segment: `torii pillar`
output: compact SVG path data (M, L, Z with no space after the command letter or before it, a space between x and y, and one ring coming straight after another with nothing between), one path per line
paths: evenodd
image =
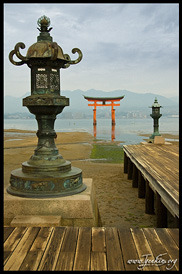
M94 103L93 116L93 125L96 125L97 124L96 117L96 109L97 105L95 101ZM88 106L90 105L89 103Z
M84 96L85 99L89 101L87 102L92 102L92 104L88 103L88 106L94 106L93 113L93 125L95 125L97 124L96 117L96 112L97 106L111 106L111 113L112 125L115 125L115 111L114 107L116 106L120 106L120 103L117 103L124 98L124 96L116 97L103 97L105 98L99 97L92 97Z
M115 125L115 113L114 104L112 104L111 109L111 115L112 121L112 125Z

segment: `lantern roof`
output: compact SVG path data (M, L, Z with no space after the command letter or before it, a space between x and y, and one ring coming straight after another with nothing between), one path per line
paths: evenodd
M19 48L25 49L25 44L21 42L17 43L15 46L14 50L11 51L9 55L9 60L15 65L21 65L25 63L29 63L29 60L37 58L48 58L51 60L60 60L62 63L62 68L68 68L71 64L75 64L79 63L82 59L82 54L81 50L77 48L73 48L72 51L73 54L78 53L79 57L75 60L71 60L70 56L68 54L64 54L62 48L55 42L53 42L53 38L51 37L49 32L50 32L52 28L53 27L49 28L50 24L50 20L47 16L43 15L38 19L37 23L39 27L40 28L36 28L41 32L37 38L37 42L30 46L28 49L26 56L21 55ZM18 58L22 61L18 62L13 60L13 56L15 53Z
M63 60L68 61L65 55L64 54L62 49L57 43L53 42L53 40L49 32L50 32L52 28L48 28L50 25L50 19L44 15L38 19L37 23L40 28L37 28L40 32L39 36L37 38L37 42L30 46L27 52L26 58L44 58L50 57L51 59L55 59L54 56L57 55L56 57Z

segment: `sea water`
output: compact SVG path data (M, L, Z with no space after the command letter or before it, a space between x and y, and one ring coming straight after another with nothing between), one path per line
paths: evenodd
M124 144L135 144L141 142L148 137L139 136L145 134L153 134L153 118L131 118L133 119L125 118L116 118L116 123L114 133L111 123L111 119L97 119L97 125L95 129L93 127L93 119L62 119L60 118L55 120L55 132L73 132L77 131L80 132L86 132L90 133L96 137L96 139L121 141ZM32 130L37 131L38 128L36 119L4 119L4 129L9 129ZM179 118L177 117L172 118L166 117L161 117L159 121L159 130L160 134L165 133L179 135Z

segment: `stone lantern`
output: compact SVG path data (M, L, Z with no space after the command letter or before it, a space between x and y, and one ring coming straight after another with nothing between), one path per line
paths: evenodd
M161 118L162 114L160 114L160 108L162 107L158 102L157 98L156 97L152 106L149 108L152 108L152 114L149 115L154 119L154 123L153 127L154 129L153 134L148 138L153 140L155 137L156 136L161 136L161 134L159 132L159 121L158 123L160 116Z
M57 115L62 112L64 107L69 105L69 98L60 95L60 69L68 68L72 64L76 64L82 60L82 52L77 48L72 49L72 53L78 53L78 58L75 60L71 60L69 54L64 54L62 49L52 38L49 33L52 28L49 28L50 24L50 19L44 16L38 19L38 24L40 33L37 38L37 42L30 46L25 57L21 55L19 48L24 49L25 45L21 42L16 44L15 48L9 53L9 60L16 66L27 64L31 71L31 95L23 99L23 106L26 106L30 112L34 114L38 124L38 132L37 130L38 143L34 153L28 161L22 163L22 168L11 171L10 184L6 192L16 196L36 198L67 196L81 192L86 189L86 185L82 181L82 170L71 166L71 162L64 160L57 148L54 140L57 136L53 126ZM21 61L17 62L12 59L15 54Z

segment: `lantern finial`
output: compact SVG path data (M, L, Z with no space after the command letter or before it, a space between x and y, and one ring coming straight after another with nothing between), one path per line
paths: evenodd
M53 28L49 28L48 30L48 28L50 25L50 19L44 15L42 16L38 19L37 23L40 28L37 29L41 32L51 32L49 31Z

